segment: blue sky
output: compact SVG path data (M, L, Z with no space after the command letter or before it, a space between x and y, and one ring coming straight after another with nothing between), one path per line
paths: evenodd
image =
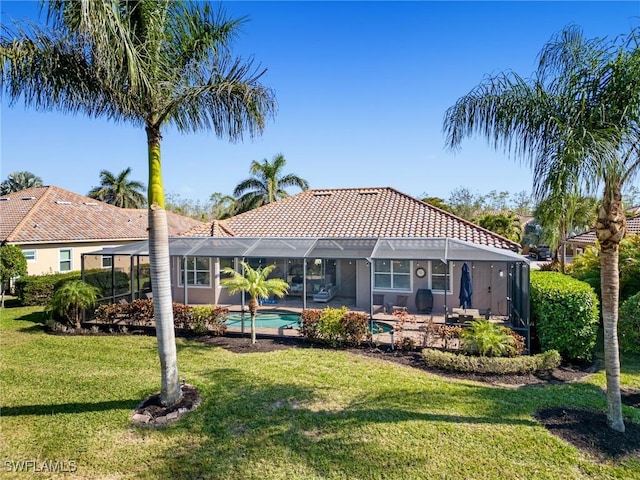
M287 160L287 170L308 180L312 188L332 188L389 186L415 196L425 193L447 199L452 190L463 186L476 193L531 191L532 180L529 168L512 158L488 148L484 139L468 139L455 154L445 148L442 122L445 110L488 75L509 69L527 77L535 68L536 55L547 40L568 24L581 25L587 37L611 36L626 33L640 22L640 2L441 2L222 2L229 15L250 17L233 49L238 55L251 56L269 70L262 81L275 90L279 111L259 138L233 144L207 133L184 135L170 129L165 130L162 151L165 190L185 198L206 200L212 192L231 193L236 184L248 177L249 163L282 153ZM0 178L16 170L27 170L41 176L45 183L85 194L98 183L101 168L115 173L132 166L132 178L147 182L146 143L144 130L83 117L26 110L22 103L9 108L4 98L1 107L1 153ZM37 2L1 2L3 24L10 18L37 17Z

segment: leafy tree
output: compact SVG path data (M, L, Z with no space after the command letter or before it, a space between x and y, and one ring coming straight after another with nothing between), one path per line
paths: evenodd
M251 340L252 344L256 344L255 319L259 304L259 299L266 299L273 295L283 297L287 293L289 286L284 280L278 278L268 279L268 277L275 267L275 265L269 265L263 268L259 267L254 270L247 262L241 262L242 269L243 273L239 273L230 267L223 268L223 272L232 276L221 280L221 285L229 290L230 295L240 292L245 292L251 297L248 304L251 320Z
M504 191L498 192L495 190L491 190L484 198L484 207L494 210L501 211L508 210L509 206L509 199L510 195L508 191Z
M236 199L232 196L223 194L219 192L215 192L210 196L210 200L212 204L211 210L213 215L213 219L222 220L231 217L236 208L237 204Z
M250 169L251 177L240 182L236 187L233 194L237 199L236 213L241 213L276 201L287 197L288 194L285 188L294 186L298 187L304 191L310 188L308 182L295 174L284 174L283 171L286 161L282 154L275 155L270 163L266 158L260 163L254 160L251 164Z
M531 195L525 191L520 191L512 196L512 202L511 209L516 213L522 215L531 215L533 210L533 203Z
M28 171L17 171L9 174L6 180L0 184L0 195L6 195L10 193L17 192L28 188L42 186L43 182L41 178Z
M5 245L0 246L0 278L1 300L1 308L4 308L5 292L6 288L11 280L16 277L27 275L27 261L21 249L14 245L5 244Z
M484 214L477 219L477 224L480 226L509 239L517 243L521 242L523 234L523 231L520 219L515 213L500 213L498 214Z
M115 175L107 170L100 171L100 186L92 188L86 196L123 208L141 208L145 206L146 202L144 193L145 185L141 182L128 179L132 169L129 167Z
M240 141L246 132L253 136L263 130L266 118L276 110L273 92L259 83L265 70L253 67L253 62L233 57L229 47L245 19L229 19L221 10L216 13L207 2L168 1L56 0L46 4L48 27L18 24L5 29L0 41L2 64L2 87L12 105L21 100L28 106L43 110L57 110L129 123L145 129L148 151L149 248L159 355L161 366L161 402L166 405L173 404L181 398L172 307L167 225L160 150L163 129L170 125L181 132L212 131L219 137Z
M423 195L420 201L422 201L440 209L445 211L452 212L452 208L440 197L432 197Z
M587 40L578 27L569 27L550 40L541 51L537 70L532 78L526 79L510 71L488 77L446 111L444 123L448 146L458 148L463 139L474 134L485 136L491 145L517 155L530 163L534 173L534 193L539 200L562 192L601 187L602 199L595 230L601 247L602 302L607 390L607 416L610 427L618 431L624 431L620 390L620 368L617 332L619 284L618 269L618 246L626 231L622 192L640 168L640 69L639 28L614 40L601 39Z
M484 209L484 197L478 194L471 193L471 190L465 187L458 187L451 192L448 201L452 212L456 215L467 220L471 221L476 215Z
M72 326L76 328L81 328L82 310L96 305L100 290L96 287L88 284L80 280L72 280L61 284L55 291L49 304L48 309L60 318L64 319Z

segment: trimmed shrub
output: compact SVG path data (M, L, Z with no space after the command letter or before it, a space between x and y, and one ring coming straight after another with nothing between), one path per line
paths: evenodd
M55 290L65 282L73 280L80 280L81 275L80 272L70 272L68 273L63 273L43 275L25 276L16 280L15 285L16 293L22 305L27 306L44 306L50 303Z
M557 350L566 360L583 361L591 360L596 342L599 321L598 298L591 286L568 276L553 272L531 272L531 319L536 328L542 351Z
M228 317L228 310L227 308L210 305L202 305L200 306L192 306L190 307L191 318L190 329L197 334L205 334L220 335L224 333L227 328L226 321Z
M423 358L428 366L444 370L467 373L490 374L525 374L552 370L561 364L560 354L553 349L540 354L529 356L522 356L510 358L502 357L482 357L446 352L436 349L423 349Z
M640 291L638 293L630 297L621 304L619 311L618 332L620 347L625 352L640 353Z
M349 312L346 307L339 308L327 307L324 309L311 309L305 310L301 313L300 322L300 332L308 341L313 342L326 343L333 346L346 345L358 345L368 337L368 326L369 318L367 314L356 312Z

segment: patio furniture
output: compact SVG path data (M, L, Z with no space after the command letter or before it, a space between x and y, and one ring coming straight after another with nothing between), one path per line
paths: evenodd
M384 301L384 294L373 294L373 303L372 301L373 309L373 314L381 312L387 313L386 312Z
M317 302L321 302L325 303L329 301L337 295L337 287L333 285L326 285L321 288L319 292L313 295L313 301Z
M385 304L386 313L392 313L397 310L408 311L407 304L409 296L407 295L397 295L395 303L392 304L390 303Z

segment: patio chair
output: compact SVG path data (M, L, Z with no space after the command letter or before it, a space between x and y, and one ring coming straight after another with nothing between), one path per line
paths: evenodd
M409 296L407 295L397 295L395 303L392 304L390 303L385 304L385 308L386 312L392 314L394 311L399 310L407 311L407 304Z
M384 301L384 294L373 294L373 314L381 312L387 313L386 312Z

